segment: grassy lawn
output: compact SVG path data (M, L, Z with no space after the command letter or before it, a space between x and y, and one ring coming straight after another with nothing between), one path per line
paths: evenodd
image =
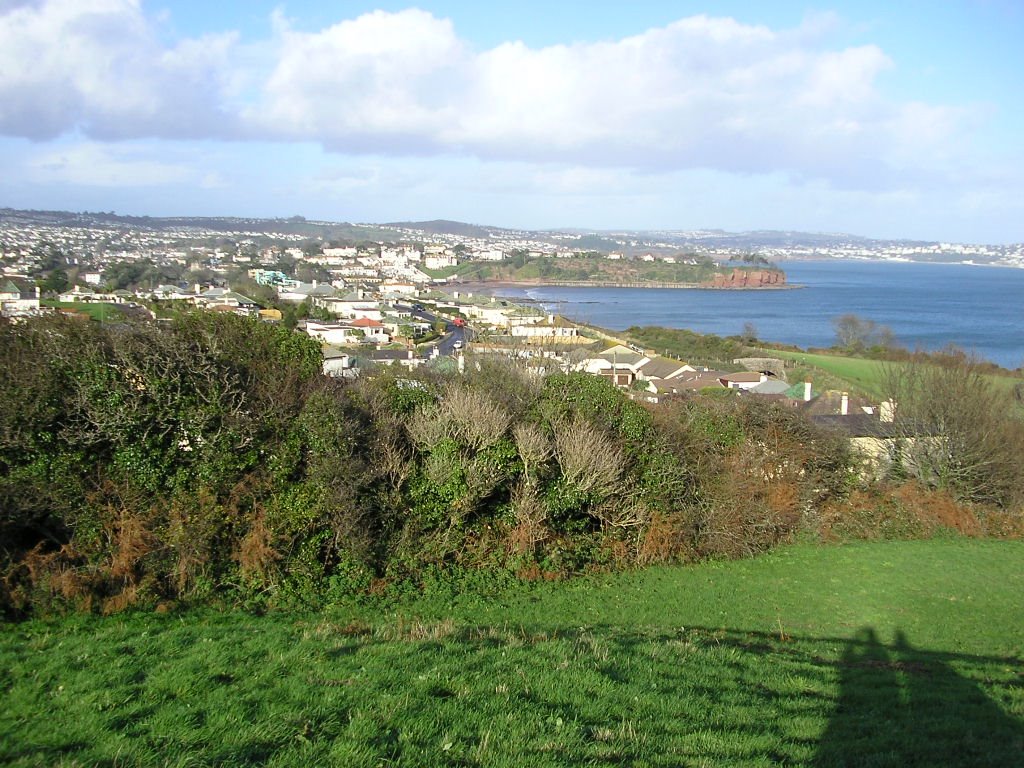
M41 305L62 309L68 309L86 314L93 320L102 322L123 320L124 314L116 305L108 303L62 302L51 300L41 301Z
M755 560L682 568L660 568L563 584L543 584L487 596L446 594L443 589L411 602L346 608L320 615L150 614L31 622L0 627L0 763L7 765L192 766L196 765L491 766L943 765L948 766L1019 765L1024 747L1024 631L1019 597L1024 591L1024 542L949 540L787 548Z
M876 360L835 355L816 354L769 349L762 352L767 356L792 360L812 370L817 369L848 383L854 391L881 397L885 378L885 365L902 365L898 363L886 363Z
M906 363L881 361L873 359L770 349L761 350L765 356L793 360L812 371L812 375L815 370L824 372L830 377L834 377L849 384L851 390L878 397L883 396L887 368L893 367L897 368L904 367ZM1012 375L986 375L985 377L999 390L1010 392L1022 379Z

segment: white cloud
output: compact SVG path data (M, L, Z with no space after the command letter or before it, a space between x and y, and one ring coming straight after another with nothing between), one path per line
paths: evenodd
M894 63L875 45L829 50L823 37L832 19L816 16L802 29L783 31L742 24L732 19L697 16L620 40L534 48L513 41L481 52L460 41L450 23L419 10L396 13L376 12L309 34L281 26L281 55L258 104L247 115L264 132L292 139L313 140L339 151L472 154L494 160L554 161L588 166L625 167L651 172L690 168L711 168L744 173L790 172L797 178L823 178L837 186L891 185L897 177L930 169L936 152L955 145L955 113L940 106L952 131L924 131L908 144L905 133L914 108L885 100L877 87L878 77Z
M30 157L26 162L27 177L32 183L77 185L89 187L115 187L119 188L156 187L178 184L204 183L206 174L183 162L170 162L152 157L153 148L124 144L105 144L94 142L84 142L52 150L44 151Z
M233 118L219 109L220 83L234 35L211 36L184 42L174 47L163 47L137 0L53 0L35 3L15 3L0 13L0 132L37 139L52 138L80 127L96 138L116 139L140 136L187 137L219 135L229 128Z
M273 40L242 43L231 33L163 45L157 25L135 0L56 0L8 3L0 4L0 133L40 139L77 131L96 139L211 137L321 143L330 150L350 154L473 156L487 160L557 163L564 167L627 168L643 174L702 168L748 174L786 173L795 179L818 179L840 188L887 188L931 180L955 166L964 169L965 111L941 105L896 102L882 96L878 79L895 64L878 46L829 47L832 16L815 16L797 30L779 30L701 15L617 40L533 48L516 41L479 51L459 37L452 22L420 10L369 13L314 32L298 31L278 13Z

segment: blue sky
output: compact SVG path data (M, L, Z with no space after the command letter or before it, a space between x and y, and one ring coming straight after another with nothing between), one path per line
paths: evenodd
M1024 4L1017 0L795 3L771 2L456 2L239 2L116 0L0 0L0 206L172 215L291 216L365 222L442 218L526 228L685 229L791 229L966 242L1024 242Z

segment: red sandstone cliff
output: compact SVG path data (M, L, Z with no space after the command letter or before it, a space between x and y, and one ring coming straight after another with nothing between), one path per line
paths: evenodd
M774 270L743 270L737 268L728 273L717 273L712 280L705 283L706 287L721 288L746 288L779 287L784 285L786 281L785 275L782 271Z

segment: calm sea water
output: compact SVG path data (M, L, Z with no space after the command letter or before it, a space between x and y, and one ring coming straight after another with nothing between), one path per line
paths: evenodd
M748 321L756 327L760 338L807 347L830 347L835 341L833 318L850 312L891 328L900 343L910 348L937 349L952 343L1008 368L1024 367L1024 269L952 265L834 261L830 262L783 262L789 283L807 286L801 289L777 291L719 291L692 289L640 289L556 287L504 288L497 292L509 297L528 297L569 318L620 331L632 325L657 325L725 335L739 334Z

